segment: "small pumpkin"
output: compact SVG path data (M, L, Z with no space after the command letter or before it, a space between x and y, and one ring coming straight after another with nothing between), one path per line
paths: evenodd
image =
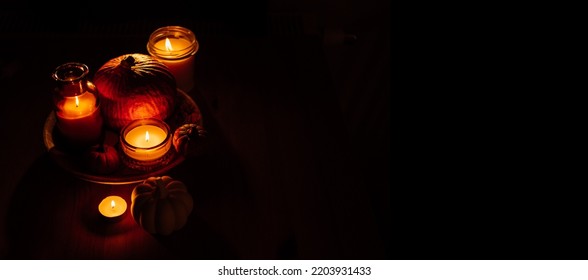
M177 128L174 132L173 139L173 143L174 147L178 153L182 154L186 153L188 148L188 144L190 137L194 130L197 131L198 136L205 137L206 131L202 126L195 124L184 124Z
M167 176L160 177L150 177L139 184L133 189L131 197L131 213L135 221L148 232L152 234L168 235L175 231L180 229L185 225L190 214L193 208L193 200L184 183Z
M120 55L108 61L97 70L93 78L94 83L101 98L101 108L106 125L117 132L132 120L144 118L156 118L164 120L173 113L177 96L176 80L165 64L149 55L137 53Z
M120 165L120 159L117 150L113 146L106 144L101 144L92 146L86 151L84 159L87 166L91 171L97 174L108 174L112 173L118 169Z

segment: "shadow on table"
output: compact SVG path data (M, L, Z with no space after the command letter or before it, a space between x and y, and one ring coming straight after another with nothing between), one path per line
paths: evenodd
M129 210L121 221L114 223L106 222L98 213L97 206L102 198L109 195L119 195L126 199L130 209L130 194L134 186L109 186L99 185L78 179L58 167L47 153L33 163L17 186L8 209L7 223L8 259L233 259L238 258L223 236L211 228L194 209L185 227L169 236L152 235L143 230L133 219ZM189 190L194 193L200 192L199 188L207 187L202 183Z

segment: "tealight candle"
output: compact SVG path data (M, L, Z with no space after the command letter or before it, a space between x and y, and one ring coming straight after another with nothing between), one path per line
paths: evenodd
M98 206L98 209L101 215L110 221L116 221L120 219L127 210L127 203L122 197L118 196L108 196L102 200Z
M140 119L131 122L123 128L120 135L123 152L128 156L136 160L145 162L157 160L167 154L170 149L172 136L168 124L158 119L150 118L148 119Z
M194 57L199 47L198 43L193 32L186 28L179 26L162 27L156 30L151 34L147 45L147 49L150 55L164 63L169 69L175 78L177 83L178 88L186 92L190 91L194 85Z
M58 84L54 98L55 111L57 119L57 127L61 132L72 144L76 145L85 146L97 143L102 135L102 129L103 121L99 107L99 101L95 87L87 78L89 71L88 67L84 64L78 63L65 63L55 69L52 76Z

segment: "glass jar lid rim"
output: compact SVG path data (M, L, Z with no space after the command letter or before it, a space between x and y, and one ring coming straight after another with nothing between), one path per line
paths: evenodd
M68 62L58 66L52 73L52 77L57 81L66 82L70 82L82 79L86 77L89 73L89 69L87 65L82 63L76 62Z

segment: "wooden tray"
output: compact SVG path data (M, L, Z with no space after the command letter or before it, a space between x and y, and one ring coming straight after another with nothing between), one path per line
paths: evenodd
M59 131L56 130L56 117L54 112L51 112L45 121L43 135L45 145L49 153L56 163L69 172L84 180L101 184L116 185L138 183L152 176L162 176L171 169L181 163L185 159L186 151L182 154L176 152L173 146L170 149L170 160L166 161L166 164L158 165L147 171L131 168L122 161L124 154L120 151L119 134L110 130L106 130L104 142L116 147L121 159L120 167L112 173L104 175L93 173L84 163L80 153L73 152L67 149L59 138ZM174 112L169 118L165 120L170 127L172 135L177 128L185 124L194 124L202 126L202 117L199 109L195 101L182 90L178 89L178 98Z

